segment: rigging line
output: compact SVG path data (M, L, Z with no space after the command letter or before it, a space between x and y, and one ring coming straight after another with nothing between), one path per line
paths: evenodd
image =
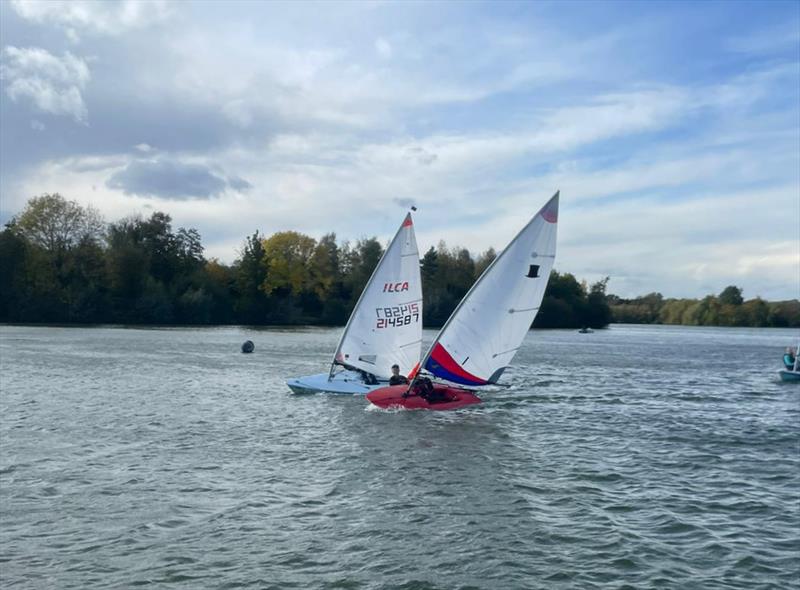
M521 347L517 347L512 349L511 349L493 354L491 358L495 358L498 356L506 354L517 351Z
M398 345L398 348L403 348L417 344L421 343L423 341L420 339L409 343Z
M530 311L537 310L540 308L538 307L531 307L533 308L517 309L512 308L508 310L508 313L511 314Z

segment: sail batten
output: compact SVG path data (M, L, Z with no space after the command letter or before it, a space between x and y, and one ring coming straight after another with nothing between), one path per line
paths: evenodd
M409 212L378 263L357 302L341 336L330 370L331 377L336 365L369 372L379 377L388 378L391 374L391 364L398 364L402 373L407 373L419 362L422 337L422 299L419 254L415 237L412 217Z
M432 375L461 385L478 386L496 383L519 348L539 309L555 258L559 192L558 191L524 227L485 270L458 305L439 333L421 362L421 367ZM464 359L460 364L456 359Z

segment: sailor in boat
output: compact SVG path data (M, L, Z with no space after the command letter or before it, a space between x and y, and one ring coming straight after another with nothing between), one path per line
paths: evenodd
M361 377L363 381L366 385L375 385L379 383L375 375L364 370L360 369L355 369Z
M431 404L442 402L450 401L448 397L443 390L437 390L434 386L430 379L426 377L423 377L416 380L416 381L409 391L405 392L402 397L405 398L410 396L417 395Z
M408 379L404 376L399 373L399 364L394 364L391 368L392 374L389 381L389 385L391 386L403 384L408 384Z
M783 356L783 360L786 370L792 371L795 367L795 355L792 347L787 347L785 352Z

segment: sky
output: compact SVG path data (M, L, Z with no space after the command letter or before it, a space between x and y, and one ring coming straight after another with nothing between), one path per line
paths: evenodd
M479 253L491 246L500 250L558 189L561 193L556 268L590 282L609 276L609 291L627 298L658 291L669 297L702 297L735 283L746 296L777 300L800 297L800 2L439 2L71 2L14 0L0 4L0 223L21 212L30 197L53 192L98 209L108 221L165 210L177 226L198 228L208 256L232 263L248 234L295 230L318 238L331 231L344 241L373 236L388 242L413 203L418 243L422 252L441 241Z

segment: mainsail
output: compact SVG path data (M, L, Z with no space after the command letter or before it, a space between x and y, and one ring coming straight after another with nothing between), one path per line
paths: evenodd
M375 269L357 303L342 334L331 368L331 376L336 365L363 370L379 377L389 378L392 364L399 364L401 374L408 374L418 363L421 351L422 319L422 296L419 257L411 214L409 212Z
M485 270L456 308L432 344L421 365L428 373L455 383L472 386L494 384L511 362L538 312L555 259L559 193L557 192Z

